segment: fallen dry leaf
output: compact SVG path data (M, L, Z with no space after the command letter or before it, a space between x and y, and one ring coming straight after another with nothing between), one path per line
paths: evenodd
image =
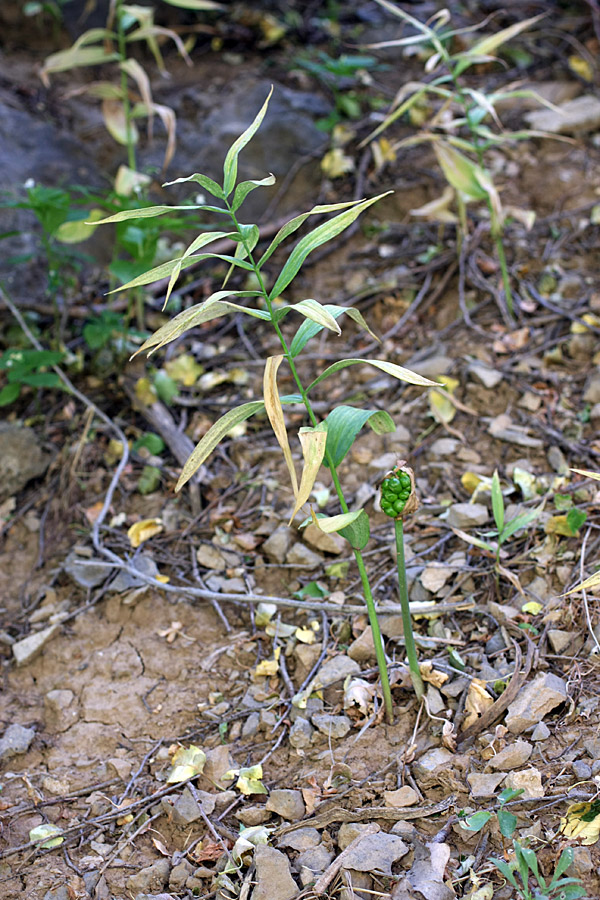
M465 717L461 730L465 730L475 723L484 712L495 702L487 691L485 682L478 678L474 678L469 687L465 704Z

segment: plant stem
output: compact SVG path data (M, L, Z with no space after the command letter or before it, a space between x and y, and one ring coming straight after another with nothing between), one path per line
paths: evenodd
M399 592L402 614L404 640L409 666L411 679L417 699L421 700L425 692L423 681L420 672L413 632L407 587L404 547L403 519L395 519L395 528L396 548L399 588Z
M131 170L136 171L136 163L135 144L132 125L132 115L131 106L129 98L127 74L125 70L121 69L121 85L122 101L125 120L126 130L128 165ZM126 37L125 30L122 23L121 6L122 8L122 0L117 0L116 17L119 56L122 63L126 62L127 58Z
M363 556L359 549L352 548L363 588L369 621L372 631L376 657L381 681L386 719L390 725L393 721L393 706L384 646L374 601ZM304 405L314 428L318 421L297 370L294 360L278 323L273 320L273 307L259 267L240 229L234 212L226 200L230 216L240 236L249 261L252 265L273 324ZM330 454L327 450L325 454L341 508L344 513L349 512L337 471Z
M494 237L495 245L500 265L504 290L506 303L510 316L514 317L514 306L508 270L502 236L501 234Z

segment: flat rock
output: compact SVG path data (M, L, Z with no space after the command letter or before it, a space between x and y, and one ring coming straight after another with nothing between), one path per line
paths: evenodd
M196 557L199 564L205 568L216 571L221 571L225 570L227 564L225 558L219 549L210 544L201 544L196 551Z
M203 776L210 782L215 783L219 783L224 775L236 765L226 745L221 745L206 752L206 760L203 771Z
M364 835L354 849L350 850L344 861L345 867L368 873L374 873L391 876L392 872L391 865L409 852L409 848L399 836L382 832Z
M525 764L529 759L533 751L533 747L531 743L521 740L517 740L514 744L510 744L489 760L488 765L492 768L504 772L509 771Z
M317 847L304 850L300 854L295 862L295 866L299 869L302 867L310 869L315 874L323 873L333 859L333 852L329 850L321 843Z
M559 134L578 134L591 132L600 128L600 101L596 96L587 94L577 97L562 104L557 111L548 109L535 110L526 114L525 118L532 129Z
M415 790L408 785L406 785L396 790L390 791L384 791L384 801L386 806L393 808L401 808L414 805L419 801L419 796Z
M318 553L300 542L296 542L288 552L286 558L286 562L291 565L308 568L315 568L321 565L323 561L323 557Z
M443 355L431 356L424 360L414 362L413 360L409 364L410 369L426 378L434 380L439 376L447 374L455 364L455 360Z
M541 779L541 773L534 767L516 772L511 772L506 776L505 787L515 790L522 790L522 799L529 799L542 798L545 794Z
M375 648L371 626L369 624L359 636L348 648L347 654L350 658L359 663L367 662L376 658Z
M281 564L285 561L286 556L294 540L294 532L291 528L282 525L278 527L262 545L261 550L274 562Z
M209 816L214 810L215 806L215 795L197 789L195 797L187 786L180 796L173 801L173 797L165 797L162 801L163 806L175 825L186 826L203 818L202 812Z
M287 856L280 851L261 843L256 849L254 859L256 870L256 885L251 896L253 900L293 900L299 892L298 888L290 873L290 868Z
M304 828L299 828L281 837L278 841L278 847L292 849L300 852L317 847L321 842L321 837L319 831L315 828L308 826Z
M482 384L486 389L492 389L498 385L503 379L503 374L499 370L493 369L481 363L473 363L469 365L468 370L475 380Z
M427 775L433 772L441 766L448 766L455 758L451 752L444 748L440 747L431 749L424 754L413 764L415 773L419 775Z
M33 660L42 650L46 643L51 639L58 629L58 625L54 624L40 631L34 632L27 637L13 644L12 649L13 655L17 666L22 666Z
M32 479L43 475L48 467L50 460L50 456L44 453L38 441L36 433L30 428L8 423L0 423L0 501L18 492Z
M483 525L489 520L489 513L487 507L482 504L474 503L457 503L450 506L448 512L447 521L450 526L464 530Z
M508 708L505 723L511 733L519 734L538 723L552 710L567 699L567 688L563 679L551 673L542 673L521 690L517 698Z
M555 653L558 654L565 650L573 640L575 636L572 632L556 629L550 629L548 632L548 639Z
M534 448L542 448L544 444L542 440L532 436L526 428L514 422L507 413L502 413L493 419L490 423L488 430L491 436L499 440L525 447Z
M321 733L332 739L341 739L350 731L352 723L348 716L342 715L333 715L325 713L317 713L312 716L312 723Z
M317 675L317 680L321 687L325 688L345 679L349 675L357 675L360 671L360 667L358 663L347 656L343 654L338 654L325 662L321 667Z
M0 740L0 759L8 759L26 753L35 735L35 729L25 727L16 723L8 726Z
M95 561L81 556L73 550L68 555L63 564L63 570L79 585L85 588L92 588L101 584L106 580L112 569L100 560Z
M535 742L546 740L550 737L551 732L547 725L543 722L539 722L535 727L531 735L531 740Z
M270 811L264 806L255 805L255 806L246 807L240 810L235 813L236 818L240 821L247 827L251 827L263 824L270 820L272 815Z
M45 726L55 732L62 732L67 730L78 718L78 713L77 704L74 703L75 696L73 692L69 690L56 689L47 693L44 698L45 714Z
M587 402L594 405L600 402L600 375L593 375L589 380L587 384L582 398Z
M144 868L129 877L126 882L127 888L132 894L146 893L160 891L165 887L168 881L171 868L170 860L164 859L159 859L150 866Z
M345 850L356 838L362 835L370 828L370 824L360 823L343 823L340 827L338 834L337 841L339 847L341 851Z
M459 441L454 438L439 438L431 444L428 450L429 454L434 457L439 458L447 456L455 456L459 447Z
M301 791L289 789L274 789L270 794L265 807L268 810L275 813L284 819L291 822L296 822L302 819L306 810Z
M478 773L472 772L467 775L466 778L469 785L471 794L473 798L482 799L486 799L494 797L499 786L506 777L503 773Z

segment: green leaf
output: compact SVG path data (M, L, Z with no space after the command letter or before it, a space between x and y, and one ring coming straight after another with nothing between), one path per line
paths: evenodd
M290 305L289 308L298 311L306 318L317 324L321 328L325 327L337 334L341 334L341 330L335 319L327 309L317 301L310 297L295 304Z
M566 517L568 527L571 531L572 535L576 535L580 527L584 524L587 519L587 515L585 511L574 508L568 511Z
M504 502L501 488L497 468L493 474L491 488L492 509L496 526L499 533L502 532L504 525Z
M252 138L260 126L267 110L269 101L273 92L272 86L264 103L259 112L249 127L238 137L229 150L226 156L223 167L224 177L223 191L226 197L230 195L235 185L237 179L238 159L239 154L242 150Z
M44 841L39 845L41 849L52 849L61 845L64 841L61 829L56 825L49 823L44 823L30 830L29 835L30 841Z
M366 515L362 509L361 510L345 513L330 517L321 515L315 516L313 520L320 530L327 534L336 533L341 533L342 529L346 529L356 523L361 517ZM367 527L368 525L368 517L367 519Z
M508 522L499 536L499 542L502 544L515 533L521 529L526 527L530 524L539 516L544 506L542 505L518 516Z
M500 804L504 804L520 796L524 793L524 789L517 789L505 788L498 796L498 800Z
M101 225L102 224L116 223L133 219L148 218L152 218L164 215L175 210L188 210L203 209L200 206L189 205L185 206L154 206L123 210L102 219L87 224Z
M333 465L336 469L345 457L358 433L367 422L376 434L389 433L395 431L395 425L390 415L386 411L364 410L348 406L339 406L333 410L326 419L327 431L327 439L325 465Z
M481 810L462 820L459 819L459 826L465 830L474 832L478 832L490 821L492 814L486 810Z
M561 876L572 863L574 858L574 853L573 849L569 847L564 849L557 863L553 876L553 881Z
M309 341L322 330L323 326L314 322L306 321L300 326L294 337L290 346L290 353L293 358L297 357ZM348 315L357 325L367 331L375 341L379 341L379 339L371 330L361 313L355 308L330 304L326 304L322 307L336 320L344 313Z
M163 187L192 182L197 183L211 194L219 199L226 199L223 190L220 185L212 179L205 175L199 173L195 173L189 176L180 178L164 183Z
M339 530L338 533L347 540L354 549L359 550L364 549L370 537L370 526L369 519L364 510L361 510L362 515L359 515L355 520Z
M513 870L510 865L503 860L495 858L491 858L490 861L501 873L512 886L519 892L519 896L523 896L522 891L520 891L518 883L514 875Z
M170 406L174 398L178 395L179 391L177 384L164 370L159 370L155 375L153 379L153 383L159 398L166 404Z
M166 307L171 293L176 282L180 274L182 266L187 258L191 256L198 250L217 239L224 238L233 238L237 236L236 233L228 232L211 232L198 235L190 244L174 267L171 274L163 306L163 310Z
M150 432L146 432L132 444L132 451L138 451L143 448L147 449L151 454L157 456L165 449L165 444L162 438L157 434Z
M143 495L147 495L156 491L160 487L161 474L160 469L154 466L147 465L143 468L142 473L138 481L137 488L138 492Z
M58 375L53 372L36 372L34 373L21 375L19 378L20 383L35 387L42 387L57 388L61 386L61 381Z
M19 383L12 383L4 386L0 391L0 407L6 406L14 402L18 398L21 389Z
M249 193L255 189L262 186L270 186L276 183L275 175L271 174L269 176L259 180L248 180L237 185L232 202L231 207L234 212L237 211L244 201Z
M294 248L280 273L270 294L270 300L275 299L293 281L305 260L310 253L342 232L366 209L390 193L389 191L375 197L358 202L352 207L318 226L311 232L300 240Z
M187 481L191 478L220 442L231 430L234 426L246 420L258 412L264 410L264 403L260 401L251 401L231 410L214 423L198 444L186 462L176 486L176 492L180 490Z
M207 259L219 259L231 263L249 271L253 271L253 267L249 263L227 255L212 253L205 253L191 256L183 261L179 258L166 262L152 269L121 286L109 292L110 294L149 284L171 275L176 268L184 269L200 261Z
M349 366L357 364L373 366L389 375L402 381L424 387L439 386L437 382L434 382L418 374L396 364L381 360L361 359L345 359L335 363L329 367L316 379L311 383L307 389L307 393L318 384L328 377Z
M498 822L501 833L504 837L509 838L513 835L517 824L517 817L506 809L500 809L497 813Z
M148 350L153 352L193 328L203 323L227 314L231 308L246 312L250 315L268 321L269 317L268 312L245 307L235 304L226 304L221 302L222 298L230 296L242 297L249 296L254 297L260 294L256 291L249 291L233 293L227 290L214 292L204 301L181 312L162 326L142 344L133 356Z

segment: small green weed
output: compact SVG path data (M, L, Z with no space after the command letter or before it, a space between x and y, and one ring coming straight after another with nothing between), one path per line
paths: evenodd
M5 372L7 382L0 391L0 406L6 406L16 401L21 393L21 389L25 386L36 388L58 388L62 385L57 374L47 369L61 362L64 357L63 353L59 351L9 349L0 356L0 370Z
M572 848L567 848L563 850L550 881L544 879L540 872L536 852L532 849L524 846L518 841L514 839L512 846L514 853L514 857L509 863L502 859L492 858L491 862L514 888L520 900L577 900L587 895L579 879L572 877L562 877L573 861L574 855ZM530 881L535 880L535 887L531 888Z

